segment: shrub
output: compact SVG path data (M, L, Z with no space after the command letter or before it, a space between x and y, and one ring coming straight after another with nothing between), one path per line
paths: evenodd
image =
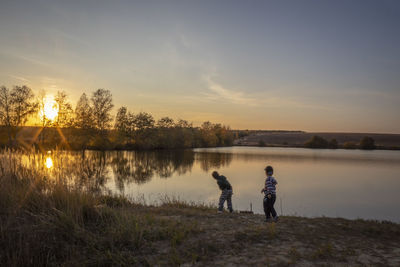
M328 144L328 148L335 149L339 148L338 147L338 143L336 139L331 139Z
M313 136L310 140L305 143L305 147L310 148L328 148L329 144L328 141L323 138L319 136Z
M343 148L346 149L356 149L358 148L357 144L356 144L353 142L346 142L345 144L344 142Z
M370 137L366 136L362 138L359 145L361 149L369 150L374 149L376 148L374 139Z

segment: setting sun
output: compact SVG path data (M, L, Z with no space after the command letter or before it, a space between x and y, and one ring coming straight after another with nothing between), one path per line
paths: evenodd
M39 112L39 115L42 121L45 119L52 121L57 117L59 109L57 102L55 101L53 96L49 95L43 99L43 105Z

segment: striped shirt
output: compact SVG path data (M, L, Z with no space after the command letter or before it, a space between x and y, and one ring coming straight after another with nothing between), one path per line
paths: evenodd
M276 194L276 186L277 182L275 178L271 176L268 176L265 181L265 189L264 193L267 195L268 194Z

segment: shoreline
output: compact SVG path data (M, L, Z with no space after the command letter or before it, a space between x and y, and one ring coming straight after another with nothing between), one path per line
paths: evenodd
M217 213L217 209L213 207L167 199L159 206L148 206L137 203L133 203L122 197L100 196L85 204L84 208L71 213L66 206L44 208L40 212L26 211L8 220L8 225L2 225L2 247L19 235L23 242L16 247L5 247L6 255L0 255L0 259L3 264L28 265L44 264L57 265L126 265L149 266L283 266L295 265L299 266L322 265L349 266L353 265L366 266L374 265L391 266L400 266L400 224L395 223L322 217L310 218L291 216L281 216L277 223L266 223L263 215L233 212ZM4 232L16 218L23 231L11 228ZM12 255L22 248L27 255Z

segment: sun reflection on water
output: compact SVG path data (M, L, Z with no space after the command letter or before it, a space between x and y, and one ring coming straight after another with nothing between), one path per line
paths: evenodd
M46 164L47 169L49 169L53 167L53 160L49 155L46 159L45 166Z

